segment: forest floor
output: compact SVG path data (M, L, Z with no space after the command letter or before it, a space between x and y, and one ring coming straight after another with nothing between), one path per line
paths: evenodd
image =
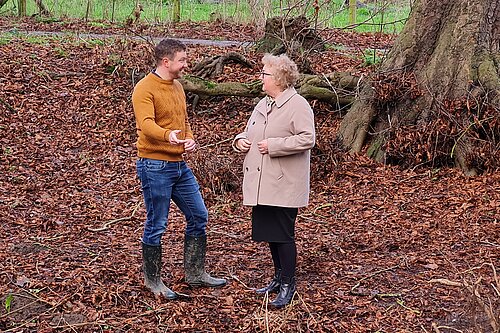
M250 210L241 204L242 157L232 152L230 140L243 129L255 102L248 98L213 98L200 101L195 110L189 104L189 116L200 149L186 157L198 178L209 210L207 269L214 275L228 278L228 285L219 289L191 289L183 282L183 217L174 206L163 241L165 283L187 296L171 302L156 298L142 286L140 241L145 213L135 169L135 122L130 100L133 85L130 73L150 70L150 48L148 42L127 38L98 41L75 36L26 38L22 31L72 31L129 35L130 29L91 27L80 22L40 23L30 19L22 21L1 17L0 22L0 236L0 332L290 332L499 332L500 318L500 174L496 172L471 178L463 176L458 170L424 165L411 169L379 164L361 155L349 155L335 145L335 135L344 111L311 100L316 116L317 142L312 154L311 205L300 210L297 225L298 266L297 273L298 289L292 304L284 310L269 310L266 298L256 295L252 290L267 283L273 271L267 245L250 241ZM365 48L387 49L394 42L394 35L360 34L332 30L321 32L333 47L310 56L315 73L346 71L359 75L372 69L363 65ZM254 29L216 22L208 25L188 24L167 28L138 27L133 35L248 41L256 40ZM244 47L189 46L191 66L206 57L233 51L241 53L255 65L252 69L237 64L227 65L218 80L248 82L257 79L262 54Z

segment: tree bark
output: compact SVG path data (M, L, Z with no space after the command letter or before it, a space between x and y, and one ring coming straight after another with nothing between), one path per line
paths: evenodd
M269 53L276 55L286 53L289 57L295 61L302 73L312 74L312 70L307 55L313 51L321 51L325 49L325 43L317 33L315 28L310 27L310 22L305 16L289 17L283 17L279 16L270 18L266 21L264 37L257 42L257 51Z
M176 23L180 22L181 12L181 0L174 0L172 4L173 5L172 20L175 24Z
M39 12L41 16L50 16L50 12L43 3L42 0L35 0L35 2L38 8Z
M460 167L466 175L474 175L490 166L499 148L499 115L500 81L499 77L500 51L500 0L444 0L440 1L426 0L416 0L410 18L377 73L364 84L359 95L340 125L339 136L343 143L354 152L361 152L368 142L368 154L378 160L390 163L404 164L403 160L413 154L413 162L438 166L453 164ZM385 100L388 82L393 82L390 88L399 91L399 97ZM486 139L492 146L488 153L480 146ZM396 144L408 151L397 152Z
M26 0L18 0L18 16L26 16L27 14L27 7Z

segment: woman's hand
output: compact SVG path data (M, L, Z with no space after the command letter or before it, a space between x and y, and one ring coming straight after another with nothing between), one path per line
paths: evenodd
M268 144L267 139L266 139L257 143L258 149L261 154L268 154Z
M235 143L235 146L242 152L248 152L251 146L251 142L247 139L243 138L242 139L238 139Z

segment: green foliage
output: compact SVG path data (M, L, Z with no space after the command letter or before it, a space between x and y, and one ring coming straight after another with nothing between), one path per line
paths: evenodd
M5 304L4 304L6 312L9 313L11 309L12 299L13 301L13 295L10 293L9 293L5 300Z
M60 22L61 20L57 18L53 17L50 17L36 16L36 21L42 23L49 23Z
M67 51L59 47L55 47L54 50L57 54L59 57L66 58L69 56Z
M7 35L0 35L0 46L8 44L12 39L12 37Z
M33 35L29 35L24 38L24 41L31 44L42 45L47 45L50 37L39 35L40 36Z
M119 55L115 53L112 53L108 55L106 66L106 72L112 74L114 74L124 63L124 62L123 58Z
M105 41L101 39L89 39L84 41L85 45L89 47L90 48L97 46L103 46L105 45Z
M111 27L110 24L103 22L93 21L88 22L89 25L94 27L103 28L107 28Z
M382 58L377 54L377 50L373 49L366 49L364 52L363 56L364 62L363 61L363 66L370 66L379 64L382 60Z
M410 13L410 8L408 4L403 5L381 1L368 3L367 2L366 7L358 8L356 12L356 19L357 25L349 28L359 32L373 32L396 33L401 31ZM322 19L329 20L329 27L333 27L342 28L349 27L349 12L347 6L342 7L342 0L336 0L327 7L322 8L319 14ZM331 17L332 11L336 14Z
M356 21L357 25L349 28L349 11L343 0L334 0L320 3L317 20L315 20L315 12L311 1L306 2L303 6L290 5L285 1L272 0L271 10L267 13L268 17L280 15L285 15L289 16L306 14L312 21L316 21L321 27L353 29L358 32L377 32L396 33L401 30L410 12L410 7L408 3L400 4L388 0L371 2L360 0L364 5L357 9ZM212 21L218 19L241 23L247 23L251 21L253 15L248 2L208 0L186 0L181 3L181 21ZM130 18L135 7L135 1L116 1L113 7L113 1L105 0L93 0L88 19L90 25L105 28L109 26L109 22L123 23ZM56 22L65 18L85 19L87 14L87 0L44 0L45 5L54 17L41 17L37 19L46 22ZM173 1L159 0L142 0L143 12L141 12L140 23L163 23L172 21ZM34 1L27 1L27 14L32 15L39 12ZM286 11L282 8L291 8Z

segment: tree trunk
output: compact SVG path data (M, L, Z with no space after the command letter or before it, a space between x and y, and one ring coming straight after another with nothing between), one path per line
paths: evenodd
M181 12L181 0L174 0L173 3L173 14L172 19L174 23L176 23L180 22Z
M367 154L380 161L408 166L422 164L440 166L453 164L460 167L467 175L474 175L483 170L498 168L500 133L500 82L499 75L500 53L500 0L416 0L411 16L380 69L369 81L365 82L358 97L340 125L339 136L345 146L356 152L361 152L368 142Z
M49 16L51 15L50 12L43 3L42 0L35 0L35 2L38 8L39 12L41 16Z
M27 15L27 11L26 0L18 0L18 16L25 16Z
M358 0L349 0L349 24L351 25L355 25L356 23L357 2L357 1Z
M89 18L92 13L92 0L87 0L86 11L85 17L85 21L87 22Z
M309 53L313 51L321 51L325 49L325 43L317 33L315 28L311 28L309 21L305 16L289 17L280 17L271 17L266 21L264 37L257 43L257 51L269 53L276 55L285 53L295 61L302 73L312 73L311 67L308 58Z

